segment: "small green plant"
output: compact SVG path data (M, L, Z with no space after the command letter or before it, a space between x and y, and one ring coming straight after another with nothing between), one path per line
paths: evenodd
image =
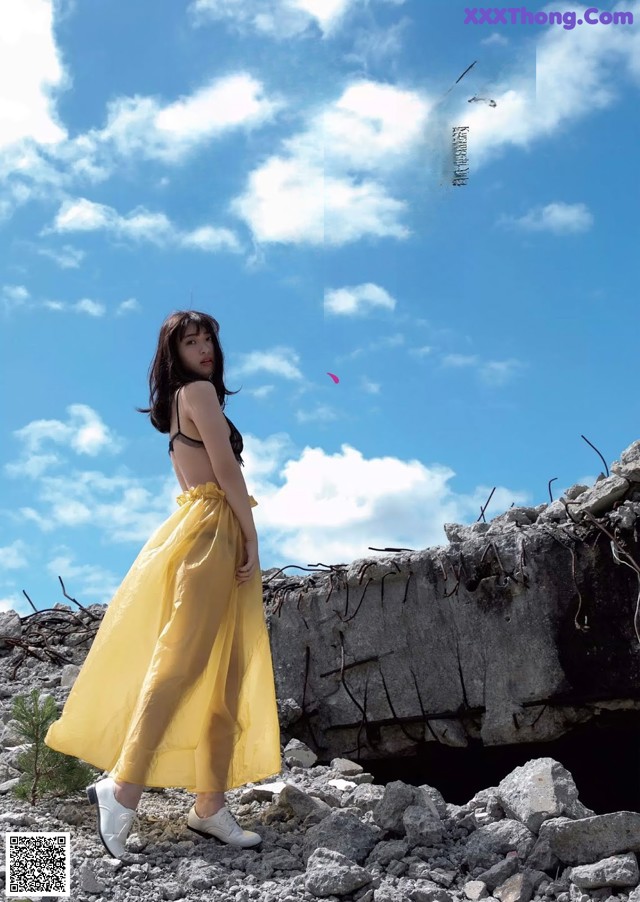
M17 695L12 702L12 716L16 723L16 732L29 746L17 756L16 765L22 774L13 790L15 797L36 805L38 800L46 796L59 798L84 788L96 777L97 770L75 758L49 748L44 741L48 728L61 715L52 696L46 696L41 706L39 700L39 689L33 688L29 696Z

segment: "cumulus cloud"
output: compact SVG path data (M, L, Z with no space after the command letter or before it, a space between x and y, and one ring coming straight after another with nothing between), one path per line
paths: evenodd
M118 238L152 243L161 246L169 246L203 250L209 252L224 251L239 252L241 248L238 238L231 230L221 227L204 226L191 231L180 231L163 212L155 213L140 207L123 216L110 206L93 202L85 198L67 199L61 206L52 225L44 230L45 234L52 233L83 232L103 230Z
M349 444L342 444L337 452L330 454L319 448L306 447L294 456L284 438L274 436L268 444L253 439L247 465L260 460L261 472L252 474L252 493L260 505L253 510L263 546L279 565L321 560L348 563L357 558L372 556L367 546L423 548L447 543L442 526L446 522L473 522L492 488L480 484L470 493L457 493L451 485L455 472L447 466L435 463L428 466L416 459L406 460L391 456L368 457ZM499 487L490 501L491 516L509 507L512 502L525 503L530 499L526 494Z
M263 85L249 74L237 72L213 80L190 93L165 103L155 97L137 95L118 97L108 103L104 128L92 128L68 141L63 131L56 138L57 143L45 146L43 136L31 135L32 140L13 141L4 148L0 145L0 175L5 177L0 194L0 219L9 217L17 207L34 199L49 200L64 197L75 185L101 182L109 177L121 160L157 160L167 164L181 164L191 154L215 140L236 130L249 131L271 121L284 105L283 99L266 97ZM107 211L89 207L75 211L75 226L91 229L104 223ZM14 77L7 79L8 93L17 91ZM23 55L28 47L23 40L18 44ZM2 110L2 95L0 91L0 110ZM10 107L14 100L6 100Z
M240 128L251 129L270 121L284 104L282 100L266 98L262 84L247 73L236 73L219 78L189 94L163 106L156 98L139 96L118 98L109 104L106 127L88 132L82 139L86 147L110 146L122 156L155 159L168 163L174 163L181 160L194 149L226 133Z
M562 202L553 202L543 207L539 205L520 218L502 217L500 222L506 224L510 223L525 230L549 232L555 235L562 235L580 233L587 231L592 227L595 218L584 203L569 204Z
M356 286L329 290L325 291L324 304L325 314L342 315L365 315L373 308L380 307L391 311L395 309L396 301L385 289L372 283L366 283Z
M136 298L130 298L120 303L116 309L116 316L121 316L133 312L138 312L141 310L141 306Z
M26 305L30 298L30 294L26 287L22 285L4 285L0 290L0 298L5 311L10 312L18 308L22 308Z
M43 474L37 484L37 508L33 505L23 506L13 514L13 519L18 523L35 525L44 533L93 528L102 533L107 541L112 543L145 542L175 508L175 499L178 492L174 477L159 479L146 479L125 475L110 476L102 471L73 469L67 466L67 471L61 475Z
M417 93L365 80L348 86L337 100L312 115L307 130L283 141L283 154L271 157L250 174L245 192L231 202L230 209L248 224L258 242L341 245L369 235L405 238L411 231L399 221L408 204L389 196L383 179L416 157L431 105Z
M18 539L9 545L0 547L0 571L19 569L26 567L28 565L27 550L26 542Z
M2 122L0 133L0 148L8 146L28 137L42 144L53 144L66 139L66 131L60 124L55 107L55 92L65 87L67 82L59 50L55 41L53 25L54 0L5 0L0 5L0 111Z
M106 307L102 303L88 298L84 298L74 303L70 303L52 300L46 300L42 302L42 306L46 309L57 312L72 312L87 315L96 318L100 318L106 314Z
M6 465L7 472L16 475L21 471L27 473L31 456L42 457L41 452L43 447L51 443L61 445L80 455L95 456L103 452L118 453L122 447L122 440L104 422L96 411L84 404L72 404L67 408L68 417L66 422L55 419L42 419L33 421L13 433L23 446L25 454L24 462Z

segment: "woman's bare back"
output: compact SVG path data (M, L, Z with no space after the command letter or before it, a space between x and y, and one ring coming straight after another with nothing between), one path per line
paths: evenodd
M212 482L221 487L212 466L208 453L203 445L196 447L187 444L178 439L174 441L171 456L173 467L179 483L183 491L201 484ZM197 428L186 410L183 397L184 392L180 390L180 427L178 427L178 419L176 411L176 400L178 392L173 396L169 436L174 436L178 429L194 440L201 441ZM229 425L229 436L231 436L231 428Z

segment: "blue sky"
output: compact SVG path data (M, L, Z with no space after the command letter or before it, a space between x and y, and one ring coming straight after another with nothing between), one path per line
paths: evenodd
M552 477L554 499L577 480L591 485L603 467L582 433L612 462L638 435L637 323L639 2L600 7L634 13L634 25L465 24L465 3L393 0L182 0L171 2L10 0L0 6L0 314L2 321L3 436L0 466L0 609L30 613L22 588L40 609L63 600L57 576L81 603L107 603L151 532L175 509L179 488L167 454L167 440L133 409L148 402L147 374L161 322L172 311L191 307L208 311L220 321L228 388L242 391L228 400L226 412L244 435L245 481L254 498L262 567L343 563L369 555L368 546L421 548L447 544L444 522L473 523L495 485L486 520L513 506L546 502ZM468 126L469 183L452 186L452 127ZM532 9L584 12L585 7L559 2Z

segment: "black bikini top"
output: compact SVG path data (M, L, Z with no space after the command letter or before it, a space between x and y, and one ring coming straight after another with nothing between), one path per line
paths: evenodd
M176 408L178 429L174 436L170 437L168 453L171 455L173 451L173 443L175 439L180 439L185 443L194 447L204 447L204 442L191 438L180 431L179 408L179 390L176 397ZM230 441L233 452L240 465L244 465L241 455L243 448L243 440L241 435L230 419L224 415L231 428Z

